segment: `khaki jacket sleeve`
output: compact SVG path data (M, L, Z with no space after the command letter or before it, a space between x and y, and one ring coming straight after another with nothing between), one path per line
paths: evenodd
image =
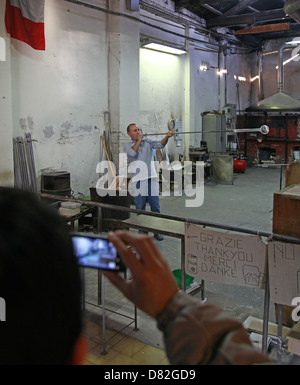
M253 347L247 332L239 321L228 316L219 308L212 304L204 304L189 295L179 292L172 298L158 319L158 328L163 331L166 350L170 364L180 365L213 364L219 365L222 364L241 364L239 365L270 363L269 359Z

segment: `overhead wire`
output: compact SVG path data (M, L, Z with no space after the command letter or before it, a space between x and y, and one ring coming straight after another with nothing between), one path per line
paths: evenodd
M183 34L173 31L171 31L163 27L155 25L135 16L97 6L92 4L77 0L63 0L66 2L72 3L78 5L84 6L88 8L94 9L105 13L110 14L115 16L124 17L162 31L191 41L209 45L218 46L218 43L207 42L207 41ZM217 32L208 30L203 27L198 25L193 26L198 29L202 29L203 33L207 33L214 36L216 38L222 39L225 37L223 35ZM164 12L160 11L156 8L154 10L153 6L150 11L160 13L160 16L167 18L171 18L172 21L176 20L177 16L173 14L169 14L164 9ZM233 40L230 36L226 36L226 39L234 44L242 46L246 48L243 43L237 40ZM191 27L191 23L189 23L180 18L180 23L187 26ZM144 5L144 9L147 10L146 8L150 9L149 5L143 1L139 2Z

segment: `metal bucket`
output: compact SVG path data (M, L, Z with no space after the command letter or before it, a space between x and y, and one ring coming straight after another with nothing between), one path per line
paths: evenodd
M111 196L107 194L108 195L102 196L98 195L96 188L92 187L91 186L90 191L91 200L96 202L113 205L126 207L130 207L131 197L129 193L128 195L128 191L126 196L120 196L118 190L114 190L116 191L116 196ZM130 216L130 212L127 212L118 210L114 210L103 208L102 211L102 218L105 219L116 219L121 220L128 219Z

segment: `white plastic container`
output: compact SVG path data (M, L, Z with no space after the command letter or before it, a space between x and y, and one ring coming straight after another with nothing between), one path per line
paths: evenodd
M59 209L60 214L66 216L73 216L79 214L81 210L81 206L83 206L79 203L73 202L62 202L61 206Z
M294 157L295 161L296 159L300 159L300 151L294 151Z

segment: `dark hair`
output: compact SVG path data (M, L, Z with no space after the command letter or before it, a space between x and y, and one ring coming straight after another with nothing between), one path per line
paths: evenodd
M127 133L130 132L130 128L132 125L136 125L136 123L130 123L127 127Z
M68 364L76 340L79 336L82 328L80 302L81 290L79 270L73 251L72 242L65 223L61 218L57 210L42 202L33 194L10 188L0 188L0 295L6 302L6 322L0 322L0 364Z

